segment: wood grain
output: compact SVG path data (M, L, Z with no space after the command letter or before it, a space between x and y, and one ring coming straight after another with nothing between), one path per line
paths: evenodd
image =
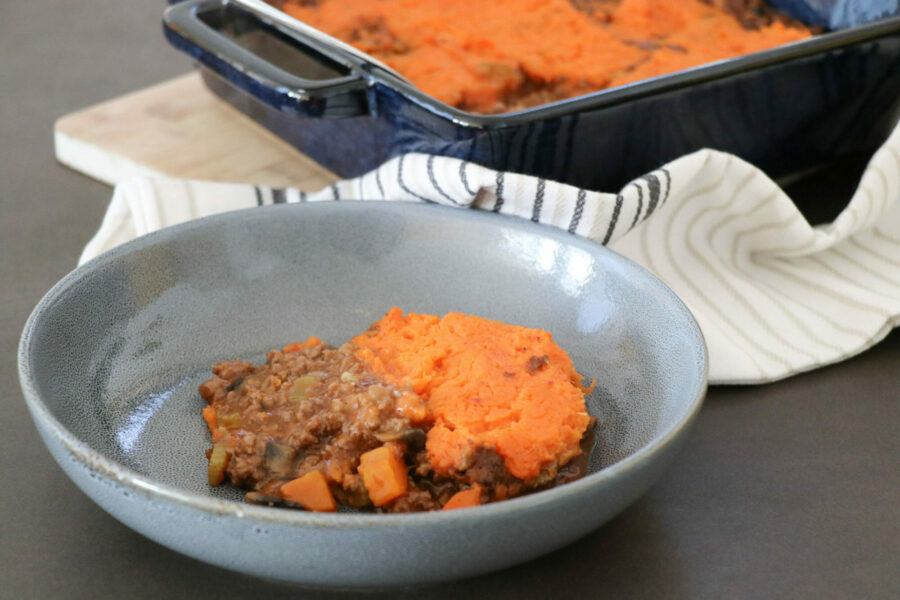
M337 181L338 177L254 122L210 92L203 84L199 74L191 73L64 116L54 126L56 156L60 162L89 176L111 184L134 174L151 174L182 178L259 184L277 187L295 187L312 192Z

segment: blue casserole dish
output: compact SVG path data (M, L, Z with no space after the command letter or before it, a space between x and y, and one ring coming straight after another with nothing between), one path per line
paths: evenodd
M894 16L773 49L521 111L503 114L481 115L460 111L420 92L401 77L370 58L316 32L310 32L268 12L222 0L189 0L171 5L164 14L164 32L171 44L196 59L207 87L252 118L341 177L362 175L395 155L412 151L457 157L496 169L530 174L597 190L613 190L667 161L704 147L731 152L762 168L774 178L790 177L848 155L870 151L882 143L896 122L900 105L900 17Z

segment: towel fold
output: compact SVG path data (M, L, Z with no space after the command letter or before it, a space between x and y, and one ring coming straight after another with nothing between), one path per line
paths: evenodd
M900 126L871 159L850 202L831 224L811 226L788 196L760 170L732 155L705 149L676 160L627 184L618 194L595 192L521 174L498 172L456 159L417 154L403 155L356 179L342 181L316 193L236 184L139 177L118 184L100 229L85 249L80 262L142 234L191 219L225 211L268 204L358 199L423 202L497 212L560 228L607 246L641 264L667 283L685 302L697 319L709 346L711 383L758 383L770 381L845 359L877 343L900 321Z

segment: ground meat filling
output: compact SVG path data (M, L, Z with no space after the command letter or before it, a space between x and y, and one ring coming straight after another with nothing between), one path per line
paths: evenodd
M228 457L223 474L232 484L277 497L282 484L315 470L323 472L336 499L343 505L368 506L368 497L357 470L360 455L387 442L404 447L415 446L416 434L409 418L398 411L398 400L404 393L365 370L361 362L347 346L337 349L318 344L298 352L270 351L266 363L257 367L248 362L232 361L218 363L212 370L216 377L200 385L199 392L215 410L217 426L214 432L214 445L225 446Z
M423 400L409 388L393 385L366 368L352 342L335 349L318 341L289 351L272 350L262 366L238 360L217 363L213 369L214 377L199 386L199 392L209 405L203 412L212 433L213 446L208 452L211 485L226 481L251 491L246 496L250 502L296 508L310 508L291 500L282 487L311 473L322 476L336 504L385 512L410 512L442 509L459 491L474 490L479 497L477 503L504 499L574 479L584 474L575 460L563 470L548 464L538 479L527 484L509 474L501 457L490 448L476 448L467 469L437 476L431 467L425 447L426 434L431 425ZM361 456L384 446L400 458L406 479L404 495L374 507L360 471ZM533 368L543 367L545 357L535 357Z

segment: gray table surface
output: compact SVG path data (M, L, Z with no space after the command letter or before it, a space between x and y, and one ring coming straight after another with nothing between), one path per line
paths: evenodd
M895 332L873 349L847 362L762 387L714 387L684 451L653 490L613 521L570 546L531 563L486 576L429 588L365 594L366 598L537 598L564 597L653 598L899 598L900 590L900 335ZM353 596L347 592L306 589L245 577L183 557L136 534L104 513L73 485L53 461L36 434L19 391L15 366L16 344L26 317L41 295L74 266L80 250L99 225L111 189L54 163L51 124L63 114L190 70L189 60L166 45L159 28L162 1L86 0L78 3L45 0L38 2L4 2L0 16L0 358L0 564L0 598L331 598ZM822 202L840 203L840 185L823 190Z

